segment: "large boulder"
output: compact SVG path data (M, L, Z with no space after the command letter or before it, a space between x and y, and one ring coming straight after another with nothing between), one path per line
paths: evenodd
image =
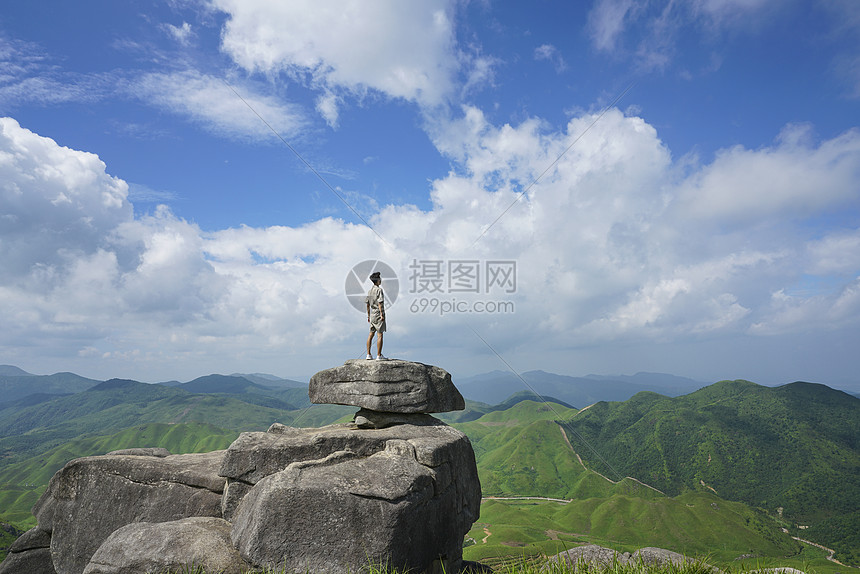
M401 424L383 429L360 429L351 424L335 424L320 428L298 428L275 424L266 432L244 432L227 448L219 474L228 479L222 508L224 518L230 520L242 499L254 485L267 476L280 472L292 463L322 460L335 453L345 451L360 457L367 457L385 450L389 442L395 440L408 442L415 451L417 461L440 475L451 476L463 496L462 519L470 524L478 518L481 494L474 453L467 435L430 416L434 424Z
M0 565L0 574L56 574L51 557L50 548L51 534L37 527L26 532L13 542L5 559Z
M33 508L40 530L51 533L50 551L57 574L81 574L97 549L118 528L134 522L165 522L193 516L208 516L221 517L221 501L225 480L217 475L225 451L209 453L164 456L116 455L95 456L73 460L52 477L47 490Z
M124 526L112 533L98 549L85 569L83 574L140 574L146 572L181 572L199 568L206 572L225 574L241 574L250 568L231 544L230 533L231 525L223 519L208 517L192 517L175 521L158 523L139 522Z
M585 544L562 552L549 558L549 563L554 563L565 564L569 567L576 568L580 566L590 571L594 569L603 569L616 564L622 565L627 563L631 557L630 553L620 553L611 549L592 544ZM545 570L551 570L551 566Z
M354 425L333 425L319 429L299 429L276 426L267 433L243 433L228 450L220 473L229 479L225 499L225 515L233 523L232 538L244 559L258 567L287 567L287 572L358 572L370 564L382 564L424 572L432 571L434 562L441 561L448 572L456 572L462 560L462 540L479 514L481 493L472 446L465 435L437 420L435 425L401 425L379 430L356 429Z
M404 360L348 360L344 365L320 371L311 378L309 386L309 395L312 403L350 405L381 412L402 413L436 413L465 409L465 400L452 383L450 374L442 368Z

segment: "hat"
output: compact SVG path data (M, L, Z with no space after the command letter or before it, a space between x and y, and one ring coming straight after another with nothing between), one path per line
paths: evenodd
M379 271L372 273L369 277L370 280L372 281L381 279L381 276Z

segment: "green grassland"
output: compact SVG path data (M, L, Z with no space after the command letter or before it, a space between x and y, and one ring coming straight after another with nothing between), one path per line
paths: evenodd
M468 436L475 450L484 499L480 518L467 536L466 558L495 564L522 563L584 543L595 543L625 552L652 545L691 555L708 556L713 563L736 570L766 565L790 566L827 574L845 569L826 560L825 551L793 540L791 534L836 548L842 561L856 562L860 516L860 400L819 385L795 384L773 389L742 381L719 383L683 397L671 398L643 392L622 403L598 403L580 411L557 401L540 402L523 393L498 406L470 402L467 416L448 419ZM24 530L35 523L30 510L52 475L71 459L130 447L163 447L174 453L202 452L226 448L243 430L264 430L273 422L314 427L351 417L356 408L308 404L305 389L267 390L247 386L233 392L192 393L185 389L123 381L109 381L81 393L60 397L38 397L0 409L0 518ZM795 526L802 518L810 528L801 530ZM561 501L526 499L520 497L542 497Z
M792 533L836 549L838 558L851 563L860 563L860 451L860 399L818 384L795 383L771 389L746 381L723 381L682 397L671 398L644 392L622 403L597 403L567 422L571 442L591 469L616 468L621 474L635 476L672 496L688 491L709 490L727 499L745 503L784 518ZM811 527L801 531L798 524Z
M769 561L787 566L812 563L823 572L837 571L839 566L827 561L824 551L795 541L783 529L791 525L743 502L726 500L707 488L686 488L672 496L616 472L620 465L605 469L615 480L589 469L581 463L563 429L578 416L576 410L525 401L505 411L492 412L474 421L454 425L469 436L475 450L484 498L480 518L467 537L466 555L468 559L485 561L520 555L554 554L572 545L594 543L628 552L644 546L656 546L691 555L708 555L723 565L736 565L740 557L753 556L745 562ZM546 500L505 500L504 497L542 497L569 500L564 503ZM662 399L659 395L636 397L645 402Z
M123 430L113 434L76 439L54 448L36 457L0 467L0 519L14 524L20 528L29 528L35 526L35 520L30 510L44 491L51 477L69 461L76 458L106 453L115 450L139 447L162 447L174 454L201 452L225 449L238 437L238 432L219 428L203 423L168 424L162 423L150 423Z

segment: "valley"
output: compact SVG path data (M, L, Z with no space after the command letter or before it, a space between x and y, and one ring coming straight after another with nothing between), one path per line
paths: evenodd
M496 405L469 400L465 411L437 415L469 436L475 451L483 494L481 516L466 538L465 558L490 563L559 552L573 545L593 543L629 552L643 546L656 546L692 555L709 556L713 563L731 566L779 565L832 573L860 563L860 399L822 385L798 383L771 388L744 381L724 381L672 397L645 390L619 401L600 400L580 410L570 403L521 390ZM244 430L264 430L274 422L313 427L351 419L354 408L310 404L303 384L274 378L214 375L186 383L148 384L122 380L98 381L68 393L58 393L48 377L32 387L38 392L0 404L0 520L21 531L35 525L30 510L56 471L73 458L133 447L164 447L176 454L224 449ZM17 382L29 375L13 374Z

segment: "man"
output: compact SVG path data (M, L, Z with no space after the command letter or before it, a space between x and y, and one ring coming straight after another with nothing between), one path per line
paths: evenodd
M370 332L367 341L367 352L366 359L372 359L371 352L371 344L375 332L377 335L377 353L376 360L388 360L382 355L383 339L383 334L386 329L384 306L384 294L381 286L381 277L379 272L373 272L369 278L373 285L370 289L365 299L366 303L368 320L370 324Z

